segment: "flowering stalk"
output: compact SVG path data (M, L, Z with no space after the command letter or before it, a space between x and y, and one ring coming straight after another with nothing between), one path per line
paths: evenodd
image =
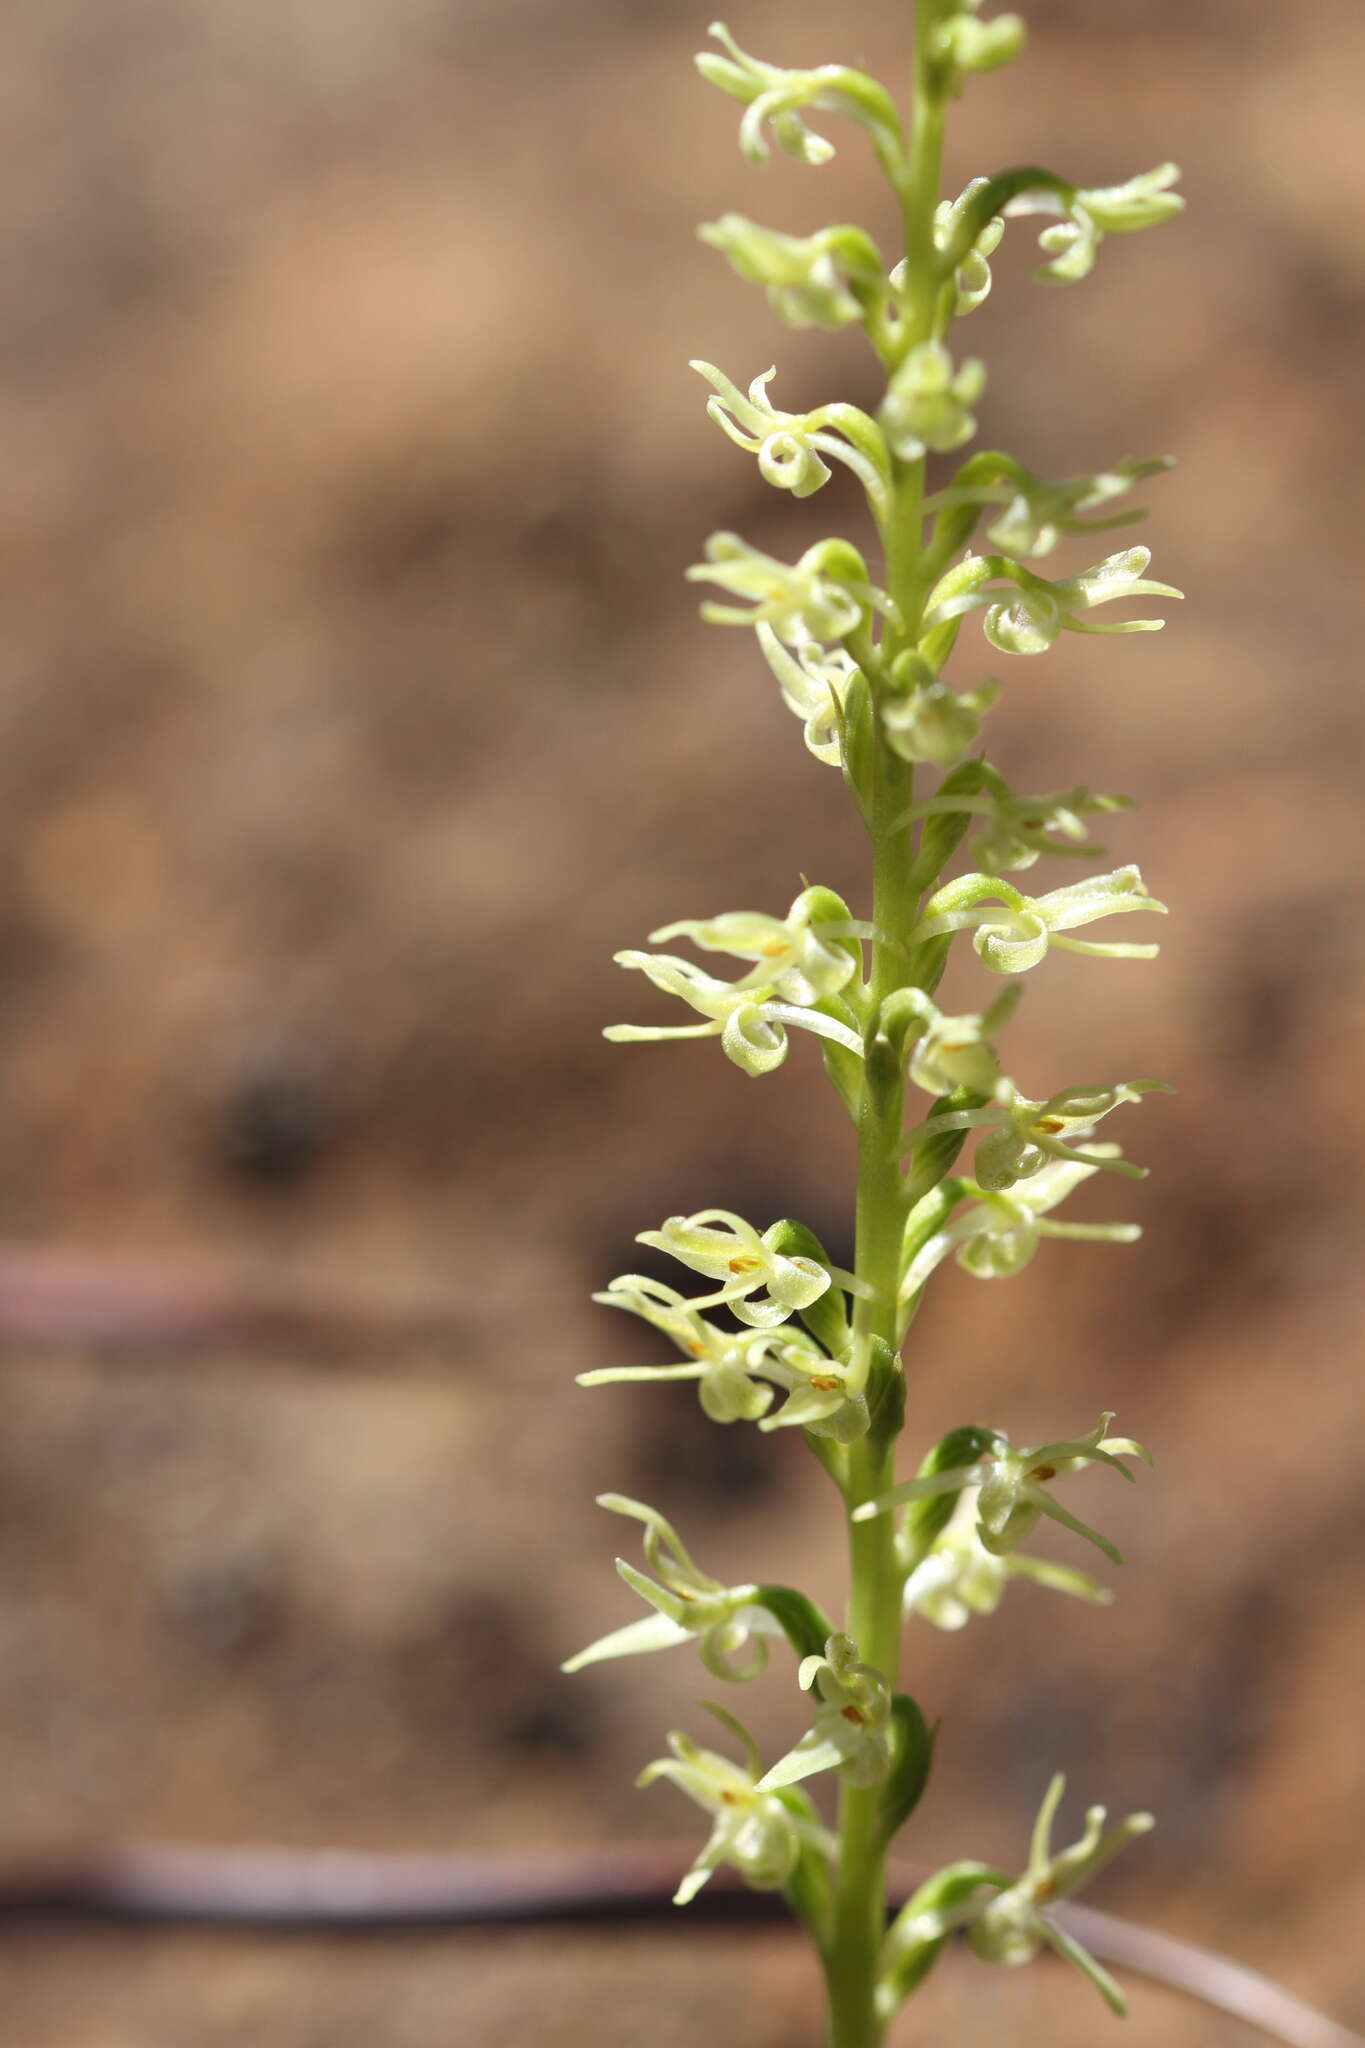
M1024 42L1018 16L978 17L979 0L919 0L910 123L878 82L840 64L790 70L749 56L721 24L698 68L744 107L740 144L755 164L777 147L811 165L833 154L812 116L861 125L898 205L902 247L890 266L863 230L842 225L797 238L730 214L701 232L792 326L862 327L887 376L876 418L842 401L786 412L771 398L772 368L742 386L701 361L711 417L775 488L812 497L840 464L864 490L881 568L844 539L818 540L792 565L721 532L689 575L723 593L701 608L712 622L750 626L814 757L841 769L872 846L871 915L861 919L829 889L806 887L784 916L740 910L672 924L653 934L742 962L729 979L677 954L627 950L617 959L687 1005L699 1022L613 1026L614 1040L718 1037L729 1060L756 1077L786 1061L793 1027L811 1033L857 1132L856 1259L842 1271L804 1225L786 1218L761 1231L723 1208L671 1219L640 1238L704 1279L700 1292L626 1273L598 1298L654 1325L682 1355L674 1365L602 1368L582 1380L692 1380L712 1421L798 1428L841 1493L851 1565L846 1627L837 1630L799 1590L709 1578L658 1509L611 1494L601 1504L644 1525L647 1574L622 1561L617 1569L649 1610L570 1660L569 1668L691 1643L718 1680L754 1678L785 1637L813 1705L803 1738L767 1769L742 1722L713 1706L743 1763L678 1734L641 1781L667 1778L713 1816L712 1834L678 1891L682 1904L727 1860L754 1886L782 1890L813 1936L826 1971L831 2048L877 2048L887 2023L959 1931L980 1958L1013 1966L1051 1945L1077 1963L1115 2011L1123 2004L1113 1980L1049 1920L1047 1908L1151 1821L1136 1815L1106 1835L1096 1808L1077 1847L1054 1857L1049 1839L1062 1781L1050 1786L1022 1877L966 1861L937 1874L887 1930L885 1856L927 1784L934 1743L919 1703L898 1686L906 1616L951 1629L993 1610L1015 1578L1102 1604L1109 1591L1078 1570L1019 1553L1043 1517L1119 1562L1115 1547L1054 1496L1053 1487L1091 1464L1122 1473L1142 1447L1107 1431L1015 1449L1000 1430L965 1424L926 1452L913 1478L896 1482L905 1407L904 1347L925 1287L949 1255L980 1279L1017 1273L1050 1237L1127 1242L1135 1225L1058 1221L1053 1210L1094 1174L1140 1175L1095 1126L1163 1083L1141 1079L1026 1091L1002 1070L996 1044L1025 974L1055 948L1121 961L1151 957L1153 944L1073 934L1120 914L1162 912L1131 865L1028 894L1007 877L1052 856L1100 857L1084 821L1128 804L1087 790L1020 796L976 746L999 684L944 677L973 613L1000 654L1037 656L1063 634L1154 631L1161 619L1095 617L1109 604L1176 592L1147 578L1148 551L1129 547L1064 576L1030 567L1065 541L1134 517L1113 504L1164 462L1129 463L1052 483L1001 452L975 453L929 490L927 464L973 438L985 367L952 354L946 336L991 290L990 258L1014 215L1046 214L1044 279L1066 284L1088 273L1103 237L1149 226L1179 211L1170 165L1115 187L1087 190L1034 166L973 180L955 201L938 196L944 116L970 74L1010 62ZM983 969L1010 980L980 1014L946 1016L933 999L951 950L965 936ZM838 1780L837 1828L829 1828L813 1795ZM967 872L947 874L968 832ZM928 793L916 785L921 765L942 776Z

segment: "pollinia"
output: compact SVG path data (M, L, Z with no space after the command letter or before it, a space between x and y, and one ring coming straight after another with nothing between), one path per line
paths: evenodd
M611 1494L600 1505L640 1526L644 1563L616 1567L646 1610L565 1667L690 1644L713 1679L742 1684L787 1648L809 1703L809 1728L790 1752L767 1764L740 1718L710 1701L713 1749L680 1732L639 1781L669 1780L711 1818L710 1835L676 1893L683 1904L726 1862L756 1888L781 1890L817 1945L827 1978L831 2048L871 2048L956 1934L985 1962L1018 1966L1048 1946L1074 1962L1117 2013L1120 1989L1049 1913L1152 1820L1138 1813L1111 1828L1093 1807L1078 1842L1056 1852L1050 1836L1064 1781L1049 1784L1022 1874L963 1860L933 1875L887 1927L885 1858L927 1785L934 1739L919 1703L898 1684L905 1623L953 1629L994 1609L1015 1579L1100 1604L1111 1594L1090 1575L1023 1549L1041 1518L1118 1563L1115 1547L1065 1504L1069 1476L1095 1464L1128 1478L1143 1448L1100 1423L1066 1440L1017 1447L999 1429L967 1423L921 1453L910 1478L895 1473L906 1408L903 1352L925 1289L948 1259L981 1280L1017 1274L1050 1238L1127 1243L1136 1225L1066 1221L1066 1198L1091 1177L1139 1175L1099 1124L1163 1084L1146 1078L1027 1089L1004 1070L997 1045L1025 976L1054 948L1115 961L1151 958L1154 944L1091 935L1094 924L1163 912L1132 865L1095 872L1094 824L1128 802L1084 788L1022 795L983 756L979 734L1000 685L977 679L973 624L1001 657L1040 656L1063 635L1151 632L1160 618L1109 616L1110 605L1179 593L1148 578L1148 550L1084 545L1135 516L1123 500L1163 462L1131 462L1054 482L1002 451L975 451L929 485L926 465L970 442L986 371L948 339L991 290L990 258L1013 219L1043 216L1041 280L1068 285L1090 272L1104 238L1148 227L1180 211L1171 164L1101 189L1029 165L973 179L955 199L938 196L944 116L972 73L1008 64L1024 42L1017 15L980 19L977 0L918 0L911 120L871 76L837 64L791 70L749 56L721 24L698 69L742 107L742 153L761 166L774 146L813 166L834 153L813 117L862 128L898 206L904 245L890 264L867 232L845 224L794 237L730 213L700 231L791 327L862 328L887 377L876 416L840 400L793 412L777 406L771 368L744 386L701 361L709 415L775 489L810 498L841 464L861 485L877 540L868 557L846 538L817 538L793 564L771 558L734 533L715 533L690 577L715 589L703 617L750 629L815 759L841 771L872 846L871 915L861 916L827 887L806 886L785 912L730 911L665 926L650 947L616 958L694 1013L686 1024L613 1026L615 1041L718 1037L724 1055L751 1077L782 1065L794 1029L811 1033L857 1132L856 1261L842 1270L806 1226L787 1218L760 1228L723 1207L668 1219L639 1238L678 1263L685 1286L625 1273L596 1298L653 1325L678 1351L677 1363L585 1372L581 1383L690 1381L713 1423L799 1431L842 1497L852 1569L842 1628L795 1588L713 1579L657 1508ZM934 997L950 953L965 939L1000 991L975 1014L945 1015ZM1082 863L1083 879L1038 885L1033 873L1055 859ZM1058 572L1052 557L1072 539L1090 566ZM837 1781L837 1825L811 1795Z

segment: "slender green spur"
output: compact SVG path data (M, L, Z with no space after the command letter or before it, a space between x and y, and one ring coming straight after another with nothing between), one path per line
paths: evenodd
M1093 189L1035 165L974 178L956 198L939 193L946 112L971 77L1019 55L1025 31L1017 14L981 19L978 0L919 0L908 121L891 94L864 72L835 63L789 69L748 54L722 23L696 63L706 79L741 105L740 148L753 166L773 149L816 167L834 154L825 129L853 123L892 192L901 232L887 253L863 229L841 223L802 236L729 213L700 230L787 326L861 329L885 374L876 415L840 399L792 410L776 370L693 365L706 389L706 412L775 490L815 498L838 467L851 474L867 500L866 544L818 535L794 563L715 532L690 574L707 620L750 631L815 760L840 771L871 842L870 902L807 885L786 911L728 910L680 919L618 962L682 1006L683 1021L626 1023L607 1031L618 1042L708 1038L747 1076L785 1064L798 1031L817 1042L857 1134L856 1257L851 1271L833 1264L817 1237L789 1218L755 1223L723 1207L666 1218L639 1240L672 1260L678 1284L626 1272L596 1298L658 1329L677 1356L672 1363L606 1368L581 1374L582 1383L691 1381L706 1417L718 1425L798 1430L841 1496L851 1583L842 1626L797 1588L726 1582L702 1569L664 1513L618 1494L600 1504L642 1528L645 1567L618 1562L635 1614L568 1662L567 1669L669 1649L731 1685L790 1652L809 1726L795 1746L766 1762L741 1720L709 1701L717 1749L679 1731L639 1779L669 1781L709 1817L710 1831L676 1898L685 1905L722 1862L755 1887L782 1891L817 1946L828 1986L830 2048L872 2048L955 1935L985 1963L1018 1966L1049 1946L1077 1965L1114 2012L1123 1996L1109 1975L1048 1915L1150 1820L1138 1813L1109 1829L1093 1807L1079 1842L1055 1853L1050 1838L1064 1782L1048 1786L1022 1874L967 1860L950 1864L926 1883L889 1927L885 1864L929 1780L935 1736L917 1699L901 1688L902 1630L991 1614L1014 1581L1106 1604L1110 1590L1073 1565L1023 1549L1043 1519L1116 1564L1119 1553L1067 1505L1068 1480L1093 1465L1130 1480L1138 1443L1109 1433L1113 1418L1063 1440L1015 1447L999 1429L967 1422L898 1477L897 1444L906 1427L904 1354L924 1289L950 1260L978 1280L1015 1275L1055 1238L1118 1245L1138 1235L1135 1224L1067 1220L1081 1184L1141 1175L1107 1134L1161 1082L1029 1074L1016 1079L998 1048L1022 985L1054 947L1098 962L1149 960L1163 907L1134 865L1106 866L1094 827L1129 799L1076 788L1021 794L983 757L982 729L1014 659L1042 655L1063 636L1154 632L1149 601L1180 596L1148 575L1149 551L1135 545L1105 552L1134 490L1166 461L1117 461L1093 474L1052 480L995 450L966 453L987 369L954 336L992 288L990 260L1011 222L1042 219L1037 277L1070 285L1093 267L1105 240L1179 213L1172 164ZM980 1010L949 1015L935 1001L955 948L986 976Z

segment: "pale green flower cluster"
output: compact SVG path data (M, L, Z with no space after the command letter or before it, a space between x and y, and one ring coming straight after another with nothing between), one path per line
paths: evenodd
M618 1559L617 1574L645 1608L567 1660L568 1671L690 1645L712 1678L755 1682L785 1641L805 1703L805 1731L768 1766L745 1725L709 1702L742 1760L675 1734L639 1782L670 1781L711 1818L711 1833L676 1893L683 1904L726 1862L758 1889L780 1889L815 1939L830 1989L830 2048L877 2048L886 2024L956 1935L981 1959L1014 1966L1049 1945L1076 1963L1117 2011L1118 1988L1048 1913L1151 1820L1138 1814L1106 1833L1099 1808L1072 1849L1050 1847L1062 1779L1048 1789L1023 1875L956 1862L923 1885L882 1939L886 1849L925 1793L935 1742L925 1711L899 1684L900 1631L907 1618L950 1631L993 1613L1014 1580L1104 1606L1112 1593L1080 1569L1022 1548L1045 1523L1120 1563L1118 1548L1069 1505L1072 1479L1148 1455L1105 1416L1086 1434L1017 1447L1002 1430L970 1422L932 1444L910 1479L895 1474L909 1385L902 1357L925 1290L949 1261L977 1280L1019 1275L1045 1244L1132 1243L1137 1225L1058 1213L1096 1176L1144 1177L1107 1136L1109 1118L1167 1090L1158 1079L1017 1081L999 1048L1026 975L1060 951L1107 963L1151 960L1155 943L1111 936L1116 917L1165 914L1134 864L1109 866L1092 821L1118 819L1131 802L1084 786L1024 795L984 755L984 730L1003 683L971 670L974 614L993 655L1039 657L1066 635L1127 636L1161 627L1142 602L1181 594L1151 577L1145 546L1102 554L1089 538L1138 517L1127 496L1168 463L1130 460L1053 480L994 448L965 454L988 403L984 363L954 348L949 331L992 291L991 261L1016 216L1042 216L1043 279L1070 284L1090 272L1103 239L1157 225L1181 210L1169 164L1110 187L1082 187L1033 164L972 178L955 199L938 191L944 116L973 76L1009 64L1025 43L1018 14L984 14L978 0L915 0L917 45L910 121L880 82L845 64L787 67L750 55L720 23L698 69L740 107L740 149L758 167L776 150L815 168L831 157L830 122L860 127L897 203L904 243L889 266L871 235L848 223L789 233L729 211L699 232L792 328L862 328L885 377L878 402L777 406L772 367L743 384L699 358L708 416L772 489L805 501L843 472L865 498L874 546L820 537L792 560L732 531L713 532L688 579L708 586L704 620L749 629L815 760L840 770L870 839L874 879L865 915L828 887L806 881L788 910L739 908L669 921L616 961L691 1013L686 1020L611 1025L613 1042L713 1039L750 1078L784 1067L797 1031L811 1037L857 1132L856 1251L844 1268L792 1217L760 1229L726 1207L672 1216L637 1240L683 1269L683 1284L626 1272L595 1298L657 1331L672 1357L581 1371L580 1384L689 1382L712 1422L799 1433L842 1497L852 1574L844 1628L795 1587L712 1577L660 1509L614 1493L600 1505L642 1526L645 1569ZM1005 979L980 1011L941 1006L937 992L950 965ZM1056 857L1095 864L1070 882L1011 880ZM1038 1351L1020 1319L1020 1384L1031 1385ZM1085 548L1076 567L1051 561L1073 538ZM837 1828L818 1802L837 1791Z

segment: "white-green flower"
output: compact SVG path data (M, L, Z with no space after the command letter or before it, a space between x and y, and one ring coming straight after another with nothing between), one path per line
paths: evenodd
M844 648L826 649L809 637L794 636L790 652L766 621L755 627L759 646L781 688L783 699L789 710L803 722L805 746L820 761L837 767L842 761L843 706L851 683L861 674L856 664Z
M1050 1213L1083 1181L1120 1156L1118 1147L1093 1145L1085 1161L1053 1161L1006 1195L981 1192L982 1198L930 1237L916 1252L907 1269L900 1291L902 1300L910 1300L951 1252L964 1270L980 1278L1011 1277L1031 1262L1044 1238L1131 1244L1142 1234L1139 1226L1130 1224L1086 1224L1055 1222Z
M757 1421L773 1402L773 1388L755 1375L768 1343L765 1334L751 1329L741 1332L723 1330L708 1322L677 1290L643 1275L627 1274L614 1279L609 1288L592 1296L596 1302L632 1312L665 1334L689 1360L682 1365L600 1368L577 1375L578 1385L589 1386L627 1382L696 1381L702 1411L714 1422Z
M598 1505L644 1523L643 1551L654 1580L618 1557L615 1567L623 1580L653 1608L652 1613L601 1638L565 1662L560 1669L570 1674L602 1660L651 1652L695 1640L703 1662L713 1675L733 1681L759 1676L768 1661L764 1636L782 1635L781 1626L765 1608L755 1604L756 1584L727 1587L700 1570L670 1522L655 1509L615 1493L598 1496ZM752 1641L751 1653L743 1664L732 1662Z
M932 53L958 73L973 73L994 70L1012 62L1023 47L1026 32L1022 17L1013 13L1005 13L984 22L978 18L979 0L961 0L961 4L942 19L932 33Z
M864 318L863 299L879 300L889 289L877 249L868 236L856 229L830 228L803 238L766 228L734 212L698 228L698 238L724 255L738 275L765 288L770 305L780 319L794 328L816 327L838 329Z
M812 495L832 474L824 456L842 462L858 477L878 513L889 506L890 476L886 445L875 422L856 407L838 401L799 415L778 410L768 397L766 387L777 374L775 366L753 380L746 395L716 367L698 359L689 364L714 387L706 412L735 444L756 455L761 476L776 488L789 490L797 499Z
M1067 1850L1052 1852L1051 1828L1065 1790L1065 1778L1059 1774L1052 1779L1034 1824L1027 1869L1014 1885L992 1897L967 1927L966 1938L974 1954L983 1960L1017 1968L1033 1959L1045 1944L1080 1969L1116 2015L1126 2011L1123 1993L1110 1975L1075 1938L1057 1926L1045 1909L1076 1892L1131 1840L1150 1831L1156 1822L1150 1813L1131 1814L1106 1832L1106 1808L1099 1806L1088 1808L1083 1836Z
M825 164L835 153L832 143L806 126L801 113L812 108L842 114L866 127L881 160L890 166L898 162L901 150L901 126L894 103L883 87L861 71L833 64L804 70L781 67L756 59L741 49L726 25L717 21L708 31L729 53L702 52L694 59L704 78L747 106L740 128L740 148L751 163L765 165L769 156L765 127L784 152L810 165Z
M708 1021L698 1025L662 1027L625 1024L607 1027L603 1035L612 1042L649 1042L717 1036L727 1056L752 1078L771 1072L784 1062L788 1049L787 1027L796 1026L833 1041L861 1057L862 1039L848 1026L816 1010L780 1000L774 982L746 977L732 984L706 974L697 964L674 955L625 950L613 956L618 966L643 972L654 985L684 1001Z
M1003 497L1004 508L987 529L988 537L1007 554L1041 556L1050 553L1065 534L1100 531L1141 515L1126 512L1097 519L1081 516L1101 510L1131 490L1135 484L1172 466L1169 457L1140 461L1124 459L1113 470L1049 483L1018 466L1011 493Z
M992 276L988 259L998 246L1005 232L1005 221L997 215L981 228L971 246L959 260L954 277L955 297L953 312L960 317L976 309L991 292ZM968 205L989 182L983 176L971 181L955 201L942 201L935 210L934 225L935 245L940 254L950 248ZM906 266L899 265L891 280L899 286L903 284Z
M889 1771L891 1696L886 1680L874 1667L858 1660L856 1643L846 1634L834 1634L827 1642L824 1657L806 1657L800 1667L799 1682L804 1690L814 1689L821 1703L806 1734L760 1781L762 1790L776 1790L826 1770L835 1770L846 1783L865 1788L880 1783Z
M930 597L925 624L929 632L984 606L983 630L989 642L1000 651L1025 656L1041 654L1053 646L1063 631L1091 634L1122 634L1160 630L1166 621L1147 618L1097 624L1084 615L1102 604L1153 594L1179 599L1183 592L1145 577L1151 550L1137 546L1114 554L1076 576L1050 582L1004 556L970 556L943 577ZM994 587L1002 582L1012 586L1004 596Z
M1061 935L1107 916L1137 911L1164 913L1166 907L1148 894L1137 866L1131 865L1032 898L997 876L975 873L960 877L938 890L925 906L926 915L911 935L911 943L971 929L974 950L987 968L1004 975L1024 972L1041 962L1051 944L1068 951L1107 958L1150 959L1159 951L1156 945L1082 941Z
M978 772L979 789L935 796L913 805L906 814L907 822L953 813L980 816L987 822L967 842L967 852L978 872L997 874L1005 870L1024 871L1046 853L1075 858L1102 856L1107 849L1086 839L1085 817L1131 808L1132 799L1117 795L1094 794L1080 785L1068 791L1033 797L1013 791L996 770L981 762Z
M901 757L914 763L927 762L941 768L951 768L962 760L979 736L984 716L999 698L1000 685L988 678L972 691L956 694L920 661L924 677L903 693L883 697L880 716L888 746Z
M865 1436L869 1427L869 1410L865 1390L865 1372L846 1362L829 1358L802 1332L793 1330L789 1341L771 1341L760 1368L764 1377L787 1390L787 1399L780 1408L767 1414L757 1426L766 1433L782 1427L799 1427L816 1436L846 1444Z
M813 1258L779 1251L775 1243L783 1225L775 1225L761 1235L736 1213L717 1208L668 1218L660 1229L638 1233L637 1241L664 1252L695 1271L722 1283L713 1293L693 1299L693 1309L725 1305L742 1322L755 1329L772 1330L825 1293L837 1275Z
M786 1002L807 1006L841 991L857 973L856 953L831 941L872 936L872 927L846 920L827 925L818 917L822 892L806 889L795 899L784 920L758 912L730 912L708 920L682 920L651 933L652 945L683 936L702 950L718 951L756 963L739 987L770 990Z
M710 1703L702 1703L740 1740L746 1756L742 1766L716 1752L698 1747L686 1734L676 1730L667 1737L673 1757L650 1763L635 1781L642 1788L662 1778L674 1784L714 1819L711 1835L674 1894L674 1904L687 1904L722 1863L733 1864L755 1890L779 1890L790 1880L804 1845L832 1858L836 1851L834 1839L812 1812L759 1787L761 1763L752 1735L734 1717Z
M627 1382L696 1380L702 1409L713 1422L753 1421L766 1431L795 1426L843 1444L865 1435L870 1423L864 1377L846 1361L831 1359L806 1331L772 1316L772 1302L760 1303L752 1312L767 1318L763 1327L734 1332L715 1327L676 1290L638 1275L623 1275L593 1300L633 1312L668 1335L690 1362L679 1366L604 1367L577 1375L577 1384L588 1386ZM812 1295L814 1261L801 1261L794 1272L774 1275L783 1293ZM776 1389L787 1395L780 1408L769 1413ZM659 1242L664 1233L650 1233L648 1241Z
M750 610L706 601L701 608L703 618L712 623L746 625L769 624L780 639L792 646L807 641L838 641L856 630L872 608L885 609L885 596L871 587L862 557L845 541L822 541L806 551L794 565L785 564L751 547L737 535L722 532L712 535L706 545L706 561L687 570L688 580L712 582L749 604Z
M964 1932L969 1947L983 1961L1015 1967L1028 1963L1047 1945L1082 1972L1116 2015L1127 2010L1121 1988L1088 1951L1050 1917L1049 1907L1077 1892L1128 1842L1156 1825L1150 1813L1134 1813L1106 1832L1104 1807L1089 1808L1083 1836L1070 1849L1052 1852L1051 1829L1066 1786L1061 1774L1052 1779L1034 1824L1027 1870L1014 1882L984 1865L952 1865L921 1887L894 1922L883 1949L882 1963L888 1989L916 1952L933 1947L955 1932ZM913 1969L906 1973L910 1982L916 1981ZM895 2010L893 1999L883 2009Z
M1113 1593L1086 1574L1052 1562L1014 1552L1001 1556L989 1551L980 1539L976 1487L963 1487L946 1528L921 1559L908 1565L903 1594L904 1614L917 1615L943 1631L958 1631L974 1616L995 1613L1010 1582L1017 1577L1098 1605L1111 1604Z
M869 1520L901 1504L976 1488L976 1535L986 1552L1005 1558L1029 1537L1041 1517L1050 1518L1097 1547L1115 1564L1123 1562L1114 1544L1054 1501L1049 1485L1093 1463L1104 1463L1131 1481L1132 1476L1119 1461L1125 1455L1151 1462L1148 1452L1132 1439L1107 1434L1114 1414L1106 1412L1095 1429L1081 1438L1013 1449L1004 1433L995 1434L990 1452L972 1463L908 1480L880 1498L854 1511L853 1520Z
M985 388L986 372L980 360L968 359L957 369L943 343L932 339L913 346L892 376L878 418L894 453L905 461L915 461L929 450L946 453L960 446L976 432L976 421L971 409Z
M1116 186L1099 188L1031 189L1012 199L1005 208L1007 216L1058 215L1062 217L1040 235L1040 245L1052 259L1036 274L1043 280L1060 283L1071 283L1085 277L1093 267L1098 248L1105 235L1136 232L1174 217L1184 210L1184 198L1169 189L1181 175L1176 164L1166 163Z
M1074 1086L1039 1102L1021 1095L1013 1081L1003 1077L991 1089L991 1100L980 1107L942 1112L929 1118L906 1137L907 1146L950 1131L978 1130L985 1133L977 1147L972 1170L976 1183L985 1192L1002 1192L1035 1175L1051 1160L1092 1164L1129 1178L1145 1178L1146 1170L1102 1148L1078 1150L1069 1140L1088 1139L1101 1119L1123 1103L1136 1102L1148 1091L1172 1092L1167 1084L1150 1078L1100 1086Z
M909 1076L913 1083L936 1099L963 1087L978 1095L991 1095L1000 1078L999 1060L991 1036L1006 1023L1022 991L1018 983L1004 989L983 1014L945 1015L922 990L904 990L899 1000L916 1012L924 1026L910 1049Z

